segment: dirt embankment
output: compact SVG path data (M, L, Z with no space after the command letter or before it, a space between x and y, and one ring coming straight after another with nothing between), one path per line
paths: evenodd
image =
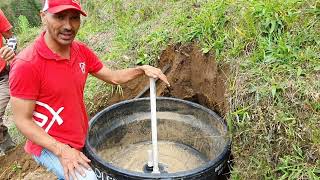
M215 111L221 115L224 116L227 110L226 90L225 83L227 78L228 70L227 66L218 67L213 56L209 54L203 55L195 43L191 45L181 46L182 45L169 46L161 55L157 66L161 69L167 69L165 74L166 74L171 85L171 87L167 87L163 82L157 82L157 95L159 96L174 97L195 102L205 106ZM145 87L149 85L149 79L145 77L142 77L123 85L123 94L114 94L105 104L110 105L123 100L135 98ZM148 90L141 97L148 96L149 92ZM101 101L98 97L96 101Z
M227 66L218 67L212 55L203 55L198 47L194 44L190 45L182 46L181 45L169 46L161 55L157 66L161 69L168 67L166 74L171 85L171 87L167 87L164 83L157 81L157 95L160 96L174 97L195 102L205 106L224 116L227 110L228 105L226 99L226 86L225 84L228 72ZM6 155L7 156L0 157L0 180L5 179L23 179L27 180L46 179L55 179L53 175L37 165L33 160L31 156L26 154L23 150L23 146L21 145ZM102 104L100 109L120 101L134 98L149 85L149 79L145 77L142 77L123 85L123 95L115 94L107 99L99 97L96 98L96 103ZM142 96L148 96L148 90Z

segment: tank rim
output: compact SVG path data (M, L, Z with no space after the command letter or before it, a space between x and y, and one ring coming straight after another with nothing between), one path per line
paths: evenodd
M184 171L173 173L159 174L161 175L151 174L147 174L128 170L114 166L110 163L107 162L102 159L94 152L92 147L89 142L89 138L86 138L84 150L95 160L92 160L109 169L109 171L113 172L120 175L138 178L150 178L148 179L157 178L179 178L189 176L191 177L196 176L199 174L202 174L207 171L217 167L226 160L230 153L231 144L232 142L229 136L226 144L222 151L215 159L211 160L204 165L199 167L192 170ZM218 120L224 124L226 132L228 132L227 127L226 121L212 110L201 105L193 102L175 98L169 97L157 97L157 100L163 100L176 101L190 105L196 108L199 108L207 112L212 115ZM104 112L118 107L122 105L138 101L143 101L151 99L147 97L145 98L141 98L126 100L112 105L107 107L98 113L93 117L91 119L89 123L89 131L94 123L102 116Z

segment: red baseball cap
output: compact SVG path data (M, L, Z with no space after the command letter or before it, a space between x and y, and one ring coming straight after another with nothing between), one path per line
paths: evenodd
M78 0L45 0L45 2L44 6L43 11L48 11L50 13L54 13L52 14L58 13L65 10L73 9L79 11L83 16L87 16L87 14L83 11L81 6Z

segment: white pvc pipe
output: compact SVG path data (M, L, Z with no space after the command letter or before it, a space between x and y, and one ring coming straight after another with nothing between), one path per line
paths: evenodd
M148 154L148 161L147 166L149 167L153 167L153 157L152 150L147 150Z
M153 164L153 172L151 173L161 173L159 172L158 159L158 152L157 133L157 126L156 107L156 90L155 79L151 78L150 79L150 96L151 114L151 120L152 138L152 146Z

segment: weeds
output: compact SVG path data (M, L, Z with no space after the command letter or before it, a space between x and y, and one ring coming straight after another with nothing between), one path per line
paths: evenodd
M283 158L280 158L280 162L277 168L276 167L276 171L278 171L282 174L279 179L283 180L284 179L294 180L297 179L310 179L314 180L319 179L320 174L320 170L319 166L317 167L313 167L304 162L307 160L303 151L299 146L293 145L294 154L292 155L287 155ZM319 162L316 163L319 165Z
M22 167L19 163L15 162L14 162L12 166L12 172L17 172L21 170L22 168Z

